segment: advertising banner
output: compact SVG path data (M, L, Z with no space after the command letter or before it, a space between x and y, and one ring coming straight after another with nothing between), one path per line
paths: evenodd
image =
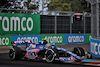
M11 46L12 36L0 36L0 47L3 46Z
M48 42L49 43L50 43L63 44L64 42L64 35L41 35L41 40L45 38Z
M85 43L86 41L86 35L84 34L67 34L69 35L65 35L65 41L64 42L68 44L69 43Z
M91 34L86 34L86 43L90 43L90 40Z
M20 35L18 36L17 34L16 36L12 36L12 41L18 41L31 40L33 42L38 42L40 39L40 35ZM20 45L22 44L18 44L19 46L22 45L20 46L24 45L26 44L24 44Z
M90 38L90 53L95 57L100 58L100 40L95 40L97 39Z
M19 35L21 36L15 35L17 36L12 36L12 41L18 41L31 40L33 42L38 42L40 39L40 35Z
M7 13L0 13L0 32L1 30L0 34L40 34L40 15L25 14L19 14L15 13L17 14Z

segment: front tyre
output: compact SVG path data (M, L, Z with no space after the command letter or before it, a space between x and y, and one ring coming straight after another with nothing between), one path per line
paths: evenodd
M73 52L79 56L85 56L85 52L83 48L79 47L75 47L73 50Z
M56 54L54 50L50 49L48 49L45 53L45 57L47 62L53 62L56 56Z

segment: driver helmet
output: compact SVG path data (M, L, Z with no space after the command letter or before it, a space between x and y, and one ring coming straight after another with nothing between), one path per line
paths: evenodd
M48 42L47 43L46 38L42 39L44 41L43 44L47 44Z

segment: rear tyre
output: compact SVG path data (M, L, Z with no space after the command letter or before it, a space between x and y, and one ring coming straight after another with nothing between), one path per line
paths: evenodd
M85 52L83 48L79 47L75 47L73 50L73 52L79 56L85 56Z
M10 49L9 52L9 56L11 60L19 60L21 57L21 49L18 47L14 47Z

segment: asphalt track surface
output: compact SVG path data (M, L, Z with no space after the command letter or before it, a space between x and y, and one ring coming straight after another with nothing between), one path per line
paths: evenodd
M76 64L68 63L64 63L58 62L48 63L44 61L36 61L30 60L26 61L18 60L13 60L15 61L10 60L8 53L8 51L4 52L1 52L0 55L0 67L92 67L90 66L86 66L82 64ZM86 51L90 50L86 48L90 47L88 46L90 45L84 46L83 44L84 47L82 47L88 50ZM68 46L71 48L68 50L72 50L70 49L74 46L73 45L67 45ZM63 44L61 47L65 47L66 48ZM78 44L78 46L83 46L79 44ZM5 48L0 49L3 51L2 49L7 49ZM58 46L60 46L59 44ZM74 47L75 46L76 46L75 44ZM68 47L67 46L67 48L68 48ZM9 48L8 47L8 49L9 49Z
M0 67L89 67L91 66L87 66L80 64L76 64L66 63L56 62L52 63L48 63L44 61L36 61L30 60L26 61L18 60L13 60L15 61L10 60L8 53L0 53Z

